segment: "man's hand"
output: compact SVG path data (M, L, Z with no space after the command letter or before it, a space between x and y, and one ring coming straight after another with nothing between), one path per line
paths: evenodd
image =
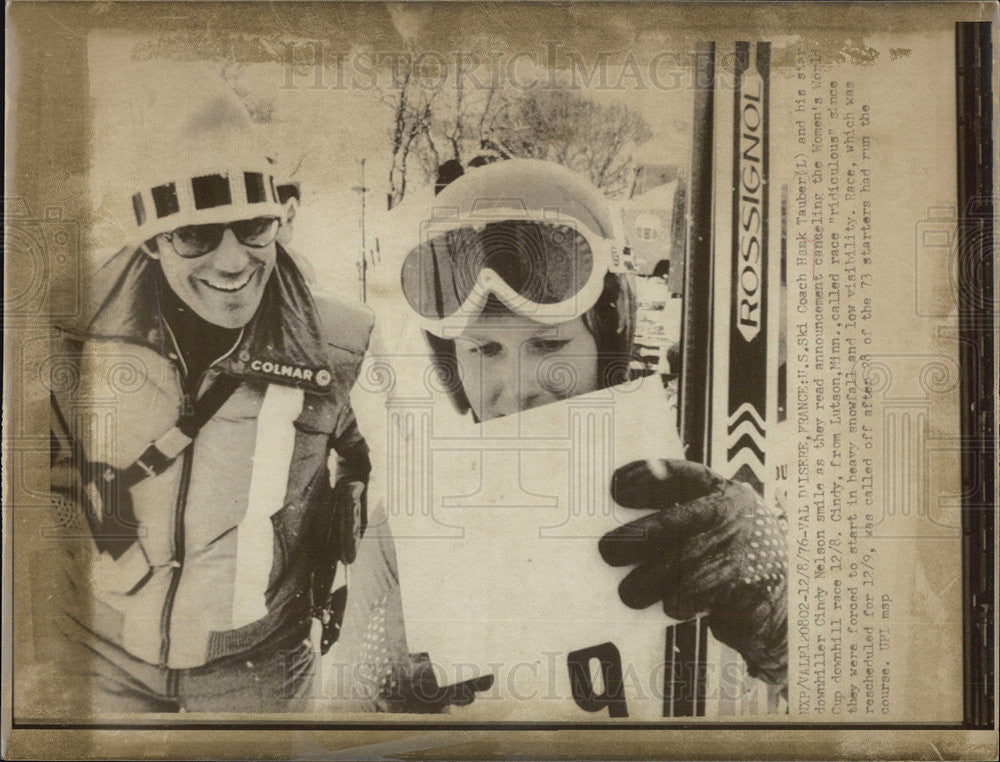
M345 564L353 563L357 554L357 549L367 527L367 482L358 480L338 480L333 490L333 498L335 529L342 559Z
M321 623L320 653L325 655L339 636L347 601L347 587L343 582L335 588L337 563L350 564L355 560L358 547L367 525L367 481L339 479L332 489L329 523L325 531L325 539L317 548L318 559L313 572L312 591L312 613ZM324 471L318 477L329 479Z
M622 507L656 510L605 535L598 544L601 555L612 566L638 565L621 582L618 593L625 604L640 610L660 600L667 615L680 621L705 613L714 637L741 653L752 675L778 685L787 684L787 553L784 521L775 516L748 485L729 481L698 464L681 460L637 461L616 470L611 485L612 498Z

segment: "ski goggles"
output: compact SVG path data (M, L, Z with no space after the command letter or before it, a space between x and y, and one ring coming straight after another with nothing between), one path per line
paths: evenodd
M264 216L232 222L181 226L164 234L176 253L183 258L196 258L204 255L217 248L221 243L227 229L231 229L240 244L253 248L264 248L276 240L281 224L280 217Z
M512 312L538 322L552 324L573 320L588 311L600 297L611 261L611 243L565 223L524 219L504 220L452 226L441 232L425 231L423 243L408 254L404 260L401 276L403 294L425 329L440 336L453 337L483 312L491 296Z

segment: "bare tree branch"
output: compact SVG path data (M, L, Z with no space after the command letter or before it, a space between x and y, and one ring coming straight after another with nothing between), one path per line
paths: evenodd
M556 162L584 173L610 196L625 193L633 164L633 150L651 137L653 132L641 115L623 105L600 105L573 89L513 92L500 89L494 82L485 90L469 90L461 76L450 88L440 87L428 91L415 80L420 75L408 69L390 103L395 107L393 161L390 173L390 205L395 205L405 197L407 181L418 168L424 181L431 180L444 158L456 159L464 165L484 150L492 150L506 157L538 158ZM410 159L417 158L417 167Z

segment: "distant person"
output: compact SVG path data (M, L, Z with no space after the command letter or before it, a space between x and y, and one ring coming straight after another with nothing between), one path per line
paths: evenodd
M316 280L315 267L295 249L291 246L294 233L294 226L301 202L301 184L296 181L287 181L277 185L276 189L279 201L284 208L285 215L283 223L279 231L278 242L293 259L310 284L314 284Z

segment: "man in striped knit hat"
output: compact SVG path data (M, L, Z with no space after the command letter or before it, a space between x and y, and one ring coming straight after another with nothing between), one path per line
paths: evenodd
M85 319L58 332L55 355L72 366L71 382L52 389L52 493L59 519L52 584L56 610L48 623L59 636L61 711L76 716L110 713L195 711L254 712L304 710L315 672L312 617L324 619L326 641L334 639L345 592L329 593L337 565L351 562L363 523L370 460L348 399L373 326L369 310L312 290L278 238L285 217L270 163L257 143L247 111L231 92L208 78L139 90L140 101L129 115L136 136L125 145L130 225L124 247L96 273ZM331 478L330 451L336 455L335 477Z

